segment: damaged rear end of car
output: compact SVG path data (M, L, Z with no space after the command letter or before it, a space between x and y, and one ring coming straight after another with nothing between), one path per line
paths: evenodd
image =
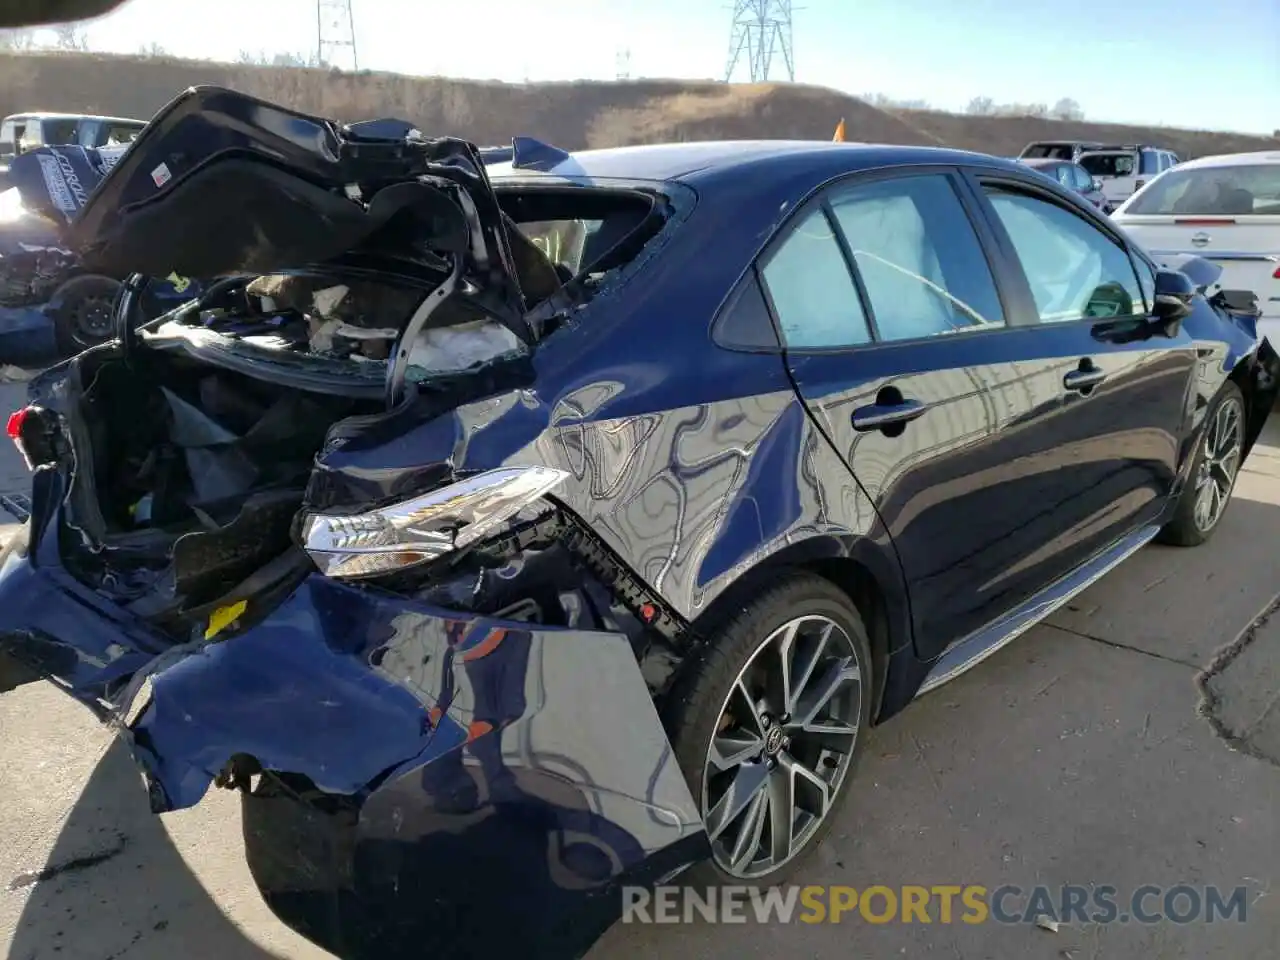
M597 294L675 219L668 197L633 185L496 191L474 146L456 139L430 139L398 120L342 126L216 88L195 88L161 111L106 178L68 231L79 255L96 269L131 274L116 308L117 337L39 375L8 428L33 470L31 520L0 561L0 651L24 670L53 680L119 730L139 760L156 813L191 806L215 783L242 789L249 865L268 902L285 921L339 956L487 955L511 947L538 957L580 956L619 913L621 885L652 882L705 855L706 834L654 706L679 652L683 625L556 497L569 473L536 453L548 417L538 398L537 351L548 338L566 335ZM173 273L208 280L200 298L150 321L139 310L148 280ZM467 458L458 423L516 410L505 451Z

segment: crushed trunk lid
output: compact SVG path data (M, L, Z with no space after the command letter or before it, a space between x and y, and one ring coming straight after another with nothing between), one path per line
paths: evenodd
M407 122L387 119L344 125L218 87L193 87L162 109L114 164L71 221L65 236L90 270L110 275L179 276L207 279L326 267L397 278L434 291L442 285L442 272L527 345L533 340L507 230L476 147L456 138L429 139Z

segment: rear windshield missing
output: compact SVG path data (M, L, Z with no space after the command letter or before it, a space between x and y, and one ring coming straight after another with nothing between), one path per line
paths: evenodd
M1082 155L1077 162L1089 172L1093 177L1116 177L1131 176L1135 173L1136 165L1135 155L1131 153L1098 153Z
M1137 195L1126 210L1126 214L1194 216L1280 215L1280 163L1270 164L1173 169L1153 182L1148 189Z

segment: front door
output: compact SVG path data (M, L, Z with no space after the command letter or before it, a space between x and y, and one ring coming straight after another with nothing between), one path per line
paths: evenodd
M1122 536L1157 519L1169 500L1180 462L1180 439L1186 399L1196 360L1194 344L1186 331L1162 332L1150 320L1154 294L1154 271L1146 262L1131 255L1123 241L1104 220L1079 210L1073 203L1018 178L977 175L973 180L1005 259L1017 262L1025 279L1035 330L1029 341L1030 354L1051 367L1064 396L1061 410L1041 426L1043 455L1038 464L1046 479L1039 487L1041 512L1024 534L1040 545L1025 558L1039 565L1045 578L1065 575Z

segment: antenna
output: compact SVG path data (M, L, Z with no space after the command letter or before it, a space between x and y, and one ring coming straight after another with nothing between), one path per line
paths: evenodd
M352 5L352 0L316 0L317 30L317 57L320 66L355 72L358 68Z
M729 55L725 75L726 82L732 81L734 72L745 53L751 83L768 81L775 54L781 56L789 82L795 80L795 69L793 51L793 0L734 0Z

